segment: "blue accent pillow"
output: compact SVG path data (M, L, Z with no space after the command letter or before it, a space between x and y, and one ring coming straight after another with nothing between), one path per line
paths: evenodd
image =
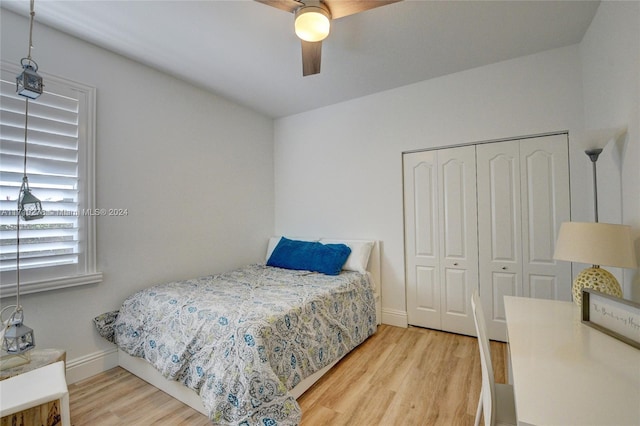
M315 242L292 240L282 237L273 251L267 262L267 266L271 266L296 270L307 270L322 273L328 275L338 275L350 254L351 250L346 244L323 244L319 242Z

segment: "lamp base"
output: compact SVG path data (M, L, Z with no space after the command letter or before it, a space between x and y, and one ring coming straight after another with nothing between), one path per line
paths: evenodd
M584 270L575 278L572 288L573 298L576 305L581 306L582 304L582 289L584 288L593 289L601 292L607 294L622 298L622 290L620 285L615 277L611 273L604 269L599 267L592 267Z

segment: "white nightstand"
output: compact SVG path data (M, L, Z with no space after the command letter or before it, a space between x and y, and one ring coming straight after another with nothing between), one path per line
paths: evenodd
M13 424L38 425L57 425L70 426L69 396L66 382L65 373L64 351L56 350L42 350L36 353L34 349L30 363L21 366L14 369L2 371L3 378L0 382L0 426L9 426Z

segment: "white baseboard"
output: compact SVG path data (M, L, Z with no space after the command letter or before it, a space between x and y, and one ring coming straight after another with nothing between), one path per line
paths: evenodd
M66 369L67 384L71 384L85 379L115 367L118 366L118 352L115 346L112 348L107 350L95 352L81 357L70 360L67 360Z
M408 328L408 319L407 312L405 311L396 310L387 308L382 308L382 323L385 324L404 328Z

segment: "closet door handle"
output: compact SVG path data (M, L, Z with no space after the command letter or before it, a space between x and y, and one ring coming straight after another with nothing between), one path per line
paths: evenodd
M507 270L507 268L508 267L504 266L500 269L505 270Z
M454 262L453 264L454 266L458 266L458 262Z

